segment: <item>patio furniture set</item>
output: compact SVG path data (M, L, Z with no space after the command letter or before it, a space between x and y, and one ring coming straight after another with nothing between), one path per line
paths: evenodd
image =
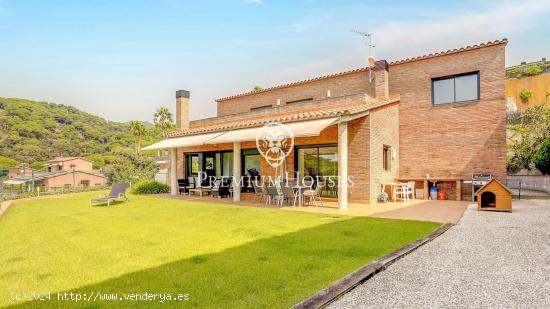
M200 182L198 177L194 177L190 176L185 179L178 179L178 189L180 194L186 193L190 196L193 194L197 194L201 197L205 194L220 198L225 197L232 196L233 190L230 179L223 178L214 180L215 181Z
M266 205L274 203L276 206L280 207L284 204L285 200L289 206L292 201L292 206L296 206L296 202L300 208L305 204L310 205L317 205L318 200L322 206L323 204L321 194L325 186L325 182L306 180L300 182L294 179L279 182L272 184L254 182L254 193L257 199L261 201L265 200Z
M301 206L305 204L312 205L316 205L318 201L322 204L321 194L325 186L324 182L310 180L299 182L295 179L290 179L273 184L261 183L258 181L251 181L254 197L261 202L265 202L266 205L273 203L280 208L284 203ZM197 195L201 198L204 194L219 198L228 197L233 195L233 188L231 184L231 179L228 178L218 179L211 181L200 182L198 177L192 176L183 179L178 179L179 194Z

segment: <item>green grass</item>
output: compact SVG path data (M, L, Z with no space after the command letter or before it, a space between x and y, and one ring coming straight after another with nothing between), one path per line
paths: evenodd
M0 306L23 307L27 306L100 307L122 305L126 307L171 307L182 306L209 308L280 308L287 307L311 295L366 263L397 249L425 235L438 227L438 223L338 216L216 204L197 203L143 196L131 196L131 201L113 206L88 208L89 197L98 195L88 193L46 200L38 200L13 206L0 219ZM115 302L57 302L58 291L86 293L96 292L119 293L188 293L189 301L166 303L137 301ZM52 291L52 300L48 302L19 302L10 299L11 292Z

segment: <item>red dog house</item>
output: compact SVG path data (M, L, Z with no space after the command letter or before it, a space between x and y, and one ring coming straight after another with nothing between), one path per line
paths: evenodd
M492 180L478 190L476 194L477 196L478 210L497 211L501 211L512 212L512 192L503 184L496 179L492 179Z

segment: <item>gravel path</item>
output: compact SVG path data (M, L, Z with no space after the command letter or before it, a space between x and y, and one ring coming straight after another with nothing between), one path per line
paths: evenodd
M467 308L550 308L550 200L524 200L514 202L514 213L479 212L475 210L474 205L469 206L460 222L440 237L409 254L335 302L329 308Z

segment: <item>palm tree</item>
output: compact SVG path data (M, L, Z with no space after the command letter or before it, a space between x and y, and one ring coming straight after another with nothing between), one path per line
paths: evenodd
M139 155L141 150L141 140L143 136L144 136L146 132L146 128L144 124L142 122L138 121L131 121L129 127L130 132L134 135L135 139L135 147L136 155L140 156Z
M162 132L163 137L166 137L166 132L171 129L174 128L174 124L172 118L172 114L167 107L162 106L158 108L154 114L153 119L156 128L160 129Z

